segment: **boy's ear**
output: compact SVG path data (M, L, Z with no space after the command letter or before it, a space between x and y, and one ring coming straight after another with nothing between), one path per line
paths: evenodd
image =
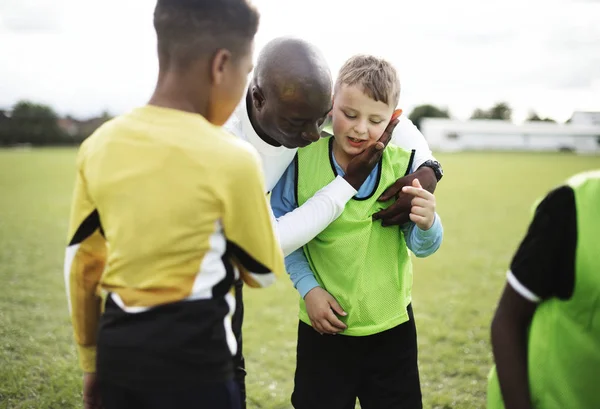
M212 81L214 85L221 85L226 81L225 74L226 69L231 60L231 51L224 49L218 49L212 60L211 67L211 75Z
M393 113L391 118L391 122L392 121L396 119L400 116L402 115L403 110L401 109L396 109Z
M263 91L259 86L255 84L255 85L252 86L252 94L251 92L253 104L258 111L259 111L264 107L266 100Z

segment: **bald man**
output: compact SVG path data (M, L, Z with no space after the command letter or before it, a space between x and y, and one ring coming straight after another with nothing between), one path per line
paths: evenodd
M324 57L314 45L300 39L283 37L269 42L260 52L255 69L246 94L225 126L230 132L252 144L261 156L267 191L272 190L294 158L297 150L321 138L321 127L332 108L332 80L331 73ZM384 133L379 143L352 160L344 177L338 177L303 205L276 220L276 228L282 249L286 256L310 241L340 215L345 205L357 192L381 156L382 151L388 141L405 149L415 151L411 174L399 180L382 195L381 200L398 197L392 206L373 216L382 219L383 225L397 225L407 223L412 199L401 192L401 188L412 183L413 178L418 178L424 188L433 192L442 174L441 167L432 155L428 145L423 136L410 120L402 116L398 120L392 121ZM242 282L236 284L236 300L237 306L232 325L238 341L238 352L235 358L236 374L245 408L245 366L242 351L242 325L243 315Z

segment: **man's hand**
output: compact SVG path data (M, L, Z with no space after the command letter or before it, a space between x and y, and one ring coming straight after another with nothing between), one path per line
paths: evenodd
M344 179L357 191L367 178L380 159L383 151L391 139L394 130L399 121L398 119L393 119L388 125L382 135L377 142L355 157L349 162Z
M437 184L437 180L434 171L428 167L422 167L413 173L399 179L380 196L379 201L387 201L395 197L396 201L386 209L379 211L373 215L373 220L381 220L384 227L402 225L410 221L410 213L412 205L413 196L402 191L403 187L412 185L414 179L418 179L424 189L432 193L434 192Z
M99 387L99 383L95 373L89 373L85 372L83 378L83 397L84 409L102 409L103 407L101 399Z
M315 287L306 294L304 298L307 312L313 328L322 335L325 334L336 334L347 328L345 324L337 318L334 312L342 316L346 316L347 314L330 294L320 287Z

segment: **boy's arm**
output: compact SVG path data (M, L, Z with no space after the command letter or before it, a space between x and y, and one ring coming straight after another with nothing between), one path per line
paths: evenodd
M494 317L492 325L492 343L495 362L503 398L506 408L531 409L531 399L529 387L527 363L528 346L527 332L537 305L521 296L510 285L506 285Z
M527 363L528 359L528 329L538 304L549 298L569 299L572 295L574 287L575 256L577 237L575 203L573 191L570 187L561 187L549 193L537 208L527 233L514 256L507 277L508 281L500 300L491 327L491 338L500 387L506 408L531 408Z
M411 222L406 224L402 227L408 248L418 257L425 257L434 253L440 247L443 237L443 229L439 215L435 212L436 204L434 195L422 187L418 179L414 179L411 186L405 186L402 190L406 195L411 197L411 205L409 217Z
M391 144L402 148L409 151L414 150L415 152L411 169L411 173L399 179L382 194L379 199L381 201L387 201L395 197L396 201L386 209L380 211L373 215L375 219L382 219L382 226L389 226L402 225L409 221L410 205L411 198L402 192L402 187L406 186L410 186L415 178L419 179L424 189L432 193L435 191L437 184L442 175L441 167L432 154L428 144L424 137L417 127L406 117L403 115L399 117L399 122L392 135Z
M98 212L89 196L82 168L82 153L85 148L83 144L78 158L76 179L69 222L68 237L69 241L65 256L64 271L69 310L74 330L74 334L77 345L80 365L85 373L95 373L96 335L101 309L101 300L96 291L106 264L106 244L100 223Z
M439 215L435 212L435 219L433 225L427 230L423 230L414 223L410 222L406 224L402 227L408 248L419 258L430 256L438 250L443 240L443 227Z
M319 287L319 283L316 280L304 253L303 249L297 249L285 258L285 263L286 269L294 286L302 298L304 299L307 294L314 288Z
M337 314L345 317L346 313L333 296L324 289L320 287L316 280L304 253L302 249L298 249L286 257L286 268L295 287L305 301L306 309L313 328L321 334L337 334L348 327L335 315Z
M275 281L275 276L285 272L283 256L275 232L267 199L265 195L265 185L258 155L254 150L249 149L233 161L228 161L227 168L229 178L224 195L224 209L223 224L225 236L227 240L227 251L235 261L239 269L244 282L252 287L267 287Z

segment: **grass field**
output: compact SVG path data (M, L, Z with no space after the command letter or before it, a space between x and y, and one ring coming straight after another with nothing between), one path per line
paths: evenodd
M600 168L600 157L584 157L567 154L464 153L438 156L444 166L446 175L437 191L438 209L445 225L445 241L440 250L429 259L415 261L414 306L419 334L420 364L425 408L484 408L486 377L491 364L489 325L511 256L526 228L531 206L535 199L573 173L592 168ZM63 282L62 263L74 170L75 151L67 149L26 151L0 150L0 408L81 408L81 377L76 362ZM245 349L249 374L248 378L249 408L288 408L295 362L295 334L297 323L297 295L285 277L274 287L264 290L246 290Z

